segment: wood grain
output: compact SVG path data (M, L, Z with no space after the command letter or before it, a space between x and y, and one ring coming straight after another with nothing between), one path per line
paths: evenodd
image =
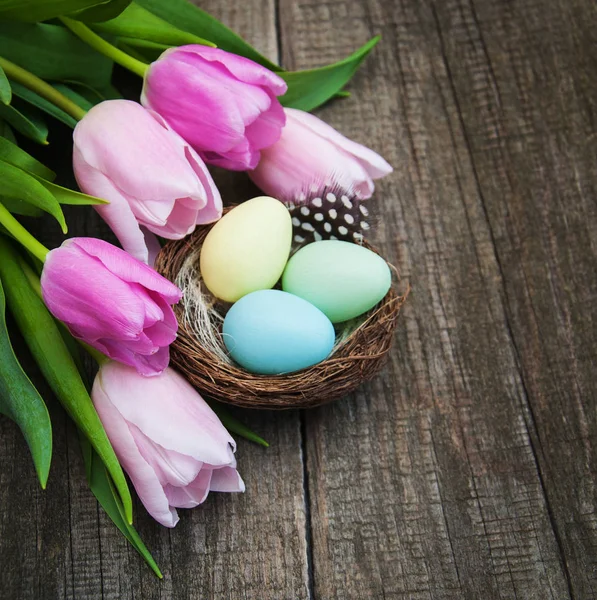
M237 450L238 466L248 489L244 495L212 494L199 509L181 512L181 523L171 531L157 525L138 503L135 512L135 525L163 571L164 581L158 581L95 502L87 486L76 437L58 407L54 422L55 446L50 482L45 494L39 489L27 450L16 427L4 419L0 420L0 560L3 572L0 597L8 600L53 598L118 600L166 598L187 599L226 598L269 599L308 597L308 579L302 445L299 414L295 412L276 414L239 412L239 417L272 444L268 450L241 440ZM202 7L227 22L273 59L277 59L276 34L273 3L246 2L242 4L203 2ZM59 127L52 130L55 146L43 151L36 147L28 148L59 172L64 184L73 185L68 148L70 143L68 131ZM107 227L90 208L66 211L71 235L92 235L114 240ZM217 173L226 201L244 200L254 191L244 174L229 178ZM29 224L49 246L58 245L63 239L50 219Z
M597 450L595 443L597 432L595 362L595 302L597 295L595 267L597 260L596 207L597 151L595 136L595 90L591 82L596 63L595 57L597 13L594 3L562 2L508 4L499 9L489 3L438 3L438 21L451 24L444 37L446 58L451 65L462 65L466 46L467 68L452 69L454 85L462 110L467 141L472 155L503 283L507 319L521 370L534 438L533 444L548 502L565 561L571 591L577 599L597 596L596 468ZM482 84L472 87L473 77ZM472 64L482 65L473 72Z
M272 443L268 450L240 441L237 455L248 493L237 496L213 494L201 508L184 512L174 531L159 527L136 505L136 524L166 576L158 582L99 508L87 487L75 434L58 406L51 407L55 436L54 460L47 492L40 491L25 444L13 423L0 418L0 599L302 599L597 599L595 348L597 174L596 135L597 10L591 0L317 0L205 1L200 6L224 21L272 59L279 57L287 68L306 68L338 60L377 32L383 40L350 86L353 98L332 103L317 113L349 136L379 151L396 169L380 185L371 206L379 215L374 238L414 290L405 308L388 365L380 376L347 399L306 413L237 413ZM36 153L71 185L67 130L57 127L54 146ZM72 234L114 238L90 209L67 210ZM243 174L215 173L226 201L240 201L256 193ZM51 245L62 240L50 219L30 224Z
M348 135L379 150L396 168L395 175L379 185L376 201L383 219L377 232L413 290L393 360L384 377L345 402L306 415L309 483L316 597L329 598L539 598L594 597L594 449L594 383L589 365L594 359L592 317L582 317L594 300L594 244L588 224L594 223L594 155L585 149L592 134L588 76L582 69L562 68L580 54L579 38L590 37L592 4L576 3L575 10L551 1L547 11L524 1L516 14L508 2L477 2L484 20L480 25L474 6L466 2L282 2L285 65L313 66L324 56L345 54L377 32L385 40L352 85L353 101L329 106L320 114ZM570 162L564 139L555 155L549 126L562 127L577 143L576 164ZM484 44L483 31L490 32L492 44ZM493 79L500 75L500 95ZM534 292L535 310L528 301Z

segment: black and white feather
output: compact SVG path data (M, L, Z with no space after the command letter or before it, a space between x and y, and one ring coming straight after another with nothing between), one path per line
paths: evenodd
M302 192L294 202L284 202L292 216L294 243L301 244L324 240L339 240L360 243L370 229L370 214L367 201L359 199L353 190L344 189L338 184L333 183L329 185L321 185L315 184L309 187L309 192Z

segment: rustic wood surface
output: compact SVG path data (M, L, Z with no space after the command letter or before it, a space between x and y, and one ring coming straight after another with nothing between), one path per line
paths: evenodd
M392 355L383 373L351 397L309 412L257 413L239 410L239 415L272 443L267 450L240 440L237 460L248 490L241 496L212 494L202 507L184 513L174 531L158 527L137 505L136 525L165 573L158 582L99 508L86 485L76 437L59 409L53 406L55 437L54 461L47 491L41 493L23 440L11 422L0 418L0 597L10 599L238 599L538 599L597 598L596 384L597 222L597 85L597 10L593 0L266 0L206 0L200 4L287 68L306 68L340 58L378 32L383 40L350 86L353 98L332 103L318 113L347 135L380 151L395 167L395 173L380 183L374 200L380 217L374 238L414 290L402 314ZM108 236L108 231L91 210L76 209L67 214L74 234ZM243 200L254 192L243 176L219 177L228 201ZM68 173L68 155L46 154ZM49 220L45 239L61 241Z

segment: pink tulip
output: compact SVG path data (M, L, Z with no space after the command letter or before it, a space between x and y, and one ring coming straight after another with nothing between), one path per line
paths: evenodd
M148 266L135 259L122 250L102 240L91 238L73 238L64 242L62 246L48 253L41 278L41 284L44 301L54 316L65 323L73 335L115 360L134 367L144 376L159 375L169 364L169 345L176 339L177 321L171 306L180 300L182 293L177 287Z
M276 97L286 93L287 85L281 78L262 66L248 59L219 49L196 45L189 45L166 50L156 62L151 64L146 76L141 101L143 105L157 112L200 153L205 162L232 170L246 170L255 168L259 160L260 151L278 141L285 119L284 112Z
M307 194L328 188L340 188L354 193L359 200L369 199L375 190L373 180L389 174L393 169L382 157L370 149L347 138L315 116L296 109L286 108L287 122L277 143L262 151L262 157L257 167L248 174L256 185L269 195L286 202L293 202L301 199Z
M168 239L179 239L191 233L197 224L209 223L219 219L222 213L222 200L210 174L198 154L155 113L144 108L137 103L125 100L112 100L98 104L79 122L74 131L73 167L78 184L84 192L107 200L111 203L94 207L115 233L125 250L140 260L148 262L148 251L142 228Z
M108 362L102 366L95 380L92 392L92 399L121 465L128 474L142 502L151 516L164 526L173 527L179 522L176 508L192 508L202 503L210 491L229 492L244 492L245 486L237 471L234 453L236 444L210 407L186 380L172 369L168 369L160 376L149 380L140 376L132 369L114 362Z

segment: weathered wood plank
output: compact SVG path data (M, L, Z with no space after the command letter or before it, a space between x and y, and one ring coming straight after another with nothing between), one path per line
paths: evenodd
M24 442L13 424L0 419L0 561L4 567L0 597L12 598L485 598L596 598L595 479L594 344L595 258L595 96L592 84L596 13L589 0L534 2L367 0L340 2L221 3L210 0L201 5L224 20L272 58L277 56L275 13L278 7L284 66L307 67L336 59L378 31L385 39L353 86L354 100L333 104L321 114L345 133L381 151L396 167L395 175L380 184L377 199L384 215L376 236L414 290L398 333L396 348L383 375L349 399L304 415L302 436L297 413L241 415L273 443L269 451L240 442L239 466L248 483L246 496L214 496L203 507L186 513L175 531L160 528L137 506L137 526L163 569L166 580L158 583L100 510L87 489L76 439L58 408L53 410L56 450L48 491L39 490ZM108 229L87 209L72 209L68 216L74 234L108 236ZM243 175L220 177L227 201L252 194ZM41 232L56 244L60 239L49 219ZM45 155L68 171L67 158L50 151ZM305 486L310 499L309 528L305 528ZM307 479L303 479L302 451L306 437Z
M86 485L77 439L70 427L66 436L63 414L58 409L54 420L55 452L48 492L39 491L31 462L18 430L4 419L0 420L0 561L3 573L0 597L11 599L72 598L101 599L154 598L198 599L211 598L297 599L309 597L301 432L298 413L243 413L238 416L272 443L268 450L240 440L237 453L239 469L247 485L246 495L212 495L203 506L192 511L181 511L181 523L171 532L153 522L138 504L135 511L137 527L164 572L164 581L158 581L99 508ZM214 1L202 2L202 7L226 22L271 58L277 59L274 2L221 3ZM107 228L90 208L67 210L72 235L94 235L113 240ZM70 172L68 138L59 128L54 147L38 153L47 164L54 164L65 182ZM218 175L227 202L245 200L252 189L245 175L229 178ZM49 245L58 245L62 239L50 219L32 225Z
M594 2L556 0L548 2L495 3L477 1L436 2L447 62L450 67L466 134L497 255L505 293L507 318L522 370L531 421L536 429L534 446L574 597L597 598L596 467L597 416L595 409L597 386L594 373L596 333L595 320L597 245L596 231L597 146L595 142L596 89L594 82L597 12Z
M0 596L10 600L23 597L36 598L48 597L63 598L72 583L68 570L71 556L70 541L69 502L67 479L58 479L55 475L66 473L66 446L65 425L66 419L62 411L54 406L49 406L55 438L54 445L55 455L46 491L42 492L36 477L27 446L17 427L5 418L0 418L0 555L4 566ZM40 392L47 398L47 388L40 384ZM15 345L20 348L18 341Z
M284 65L305 67L349 51L375 33L381 33L383 42L351 87L353 99L321 111L323 116L350 136L379 150L397 169L393 176L380 184L376 201L384 215L377 235L388 256L394 260L414 290L397 336L397 347L383 376L352 398L307 414L307 452L316 596L324 598L567 598L569 591L557 536L553 530L536 459L536 434L509 320L502 274L476 171L476 154L470 150L460 110L467 96L455 95L452 73L457 71L463 90L481 95L487 104L491 92L478 73L491 68L486 57L473 55L461 41L459 61L446 60L444 38L458 44L444 5L442 12L430 2L281 2L282 26L294 34L284 37ZM492 171L485 174L498 190L514 165L495 160ZM521 98L508 96L512 118L516 119ZM533 40L522 33L515 42L522 50ZM506 11L510 3L481 3ZM489 134L488 125L474 134ZM498 134L492 142L499 148Z

